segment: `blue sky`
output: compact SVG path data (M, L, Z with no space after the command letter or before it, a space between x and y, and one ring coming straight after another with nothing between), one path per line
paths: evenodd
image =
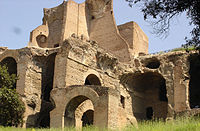
M5 46L11 49L16 49L25 47L28 43L30 33L33 29L42 24L43 8L51 8L61 4L64 0L0 0L0 46ZM114 12L115 18L117 25L125 23L130 21L134 21L139 24L139 25L147 35L149 38L149 52L151 53L170 49L179 47L185 42L184 39L185 36L190 36L190 32L192 28L189 24L189 22L185 14L180 15L176 18L175 18L171 24L171 29L169 34L167 38L161 38L151 33L153 31L151 25L143 20L143 15L140 10L136 5L131 9L125 1L126 0L114 0ZM79 3L86 1L84 0L73 0Z

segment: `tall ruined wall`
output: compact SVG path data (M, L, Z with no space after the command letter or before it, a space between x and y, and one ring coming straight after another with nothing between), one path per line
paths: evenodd
M148 38L144 32L142 30L137 23L133 22L129 22L122 25L119 25L118 27L120 35L128 42L129 46L132 50L131 52L134 56L138 56L141 53L148 54Z
M114 89L118 87L118 80L115 76L115 74L110 74L110 72L106 72L109 74L105 74L105 72L101 69L99 61L101 53L102 52L98 52L97 43L82 41L81 39L73 38L71 38L64 42L64 43L67 47L65 52L61 52L57 54L56 59L55 70L56 70L54 78L55 79L54 86L55 87L62 88L66 86L77 85L84 85L87 77L92 74L97 76L100 82L100 85L108 87L115 88ZM115 59L113 62L116 63ZM106 61L102 61L100 62L104 62ZM101 58L103 57L102 55Z
M199 75L198 73L200 60L197 52L171 52L163 54L139 56L134 58L128 63L122 63L112 54L107 53L104 49L100 48L95 41L90 41L74 36L63 42L60 47L48 49L30 47L17 50L9 50L5 48L2 48L0 58L1 63L5 63L10 61L9 67L16 67L16 70L10 70L10 72L16 72L19 77L16 87L17 91L21 96L26 108L26 112L24 118L26 127L48 127L50 123L50 112L59 113L59 110L54 110L55 104L51 99L50 94L52 89L57 90L65 90L62 88L70 88L79 85L83 88L92 85L105 87L118 91L120 96L114 96L119 104L116 108L115 116L122 121L118 125L118 127L122 127L128 124L132 124L136 125L136 120L153 119L161 118L166 119L174 117L182 112L190 112L199 113L195 110L200 104L197 97L195 97L199 91L197 87L199 86ZM109 98L101 103L105 103L110 101L113 96L109 96ZM87 103L83 104L85 110L89 110L91 107L86 107ZM107 120L109 124L114 126L112 121ZM105 114L112 117L112 111L111 114ZM77 106L77 110L80 110Z
M120 28L121 32L117 28L114 16L113 9L113 0L86 0L84 3L80 4L77 3L72 0L67 0L69 1L65 1L60 5L50 9L44 9L43 25L39 27L32 31L30 38L29 46L38 46L44 48L49 48L58 47L66 39L73 35L86 39L95 40L101 48L105 49L107 52L111 53L117 57L121 62L126 62L130 61L131 55L137 55L141 52L148 53L148 39L144 33L139 27L138 25L134 23L131 28L132 35L125 34L124 29ZM132 38L127 38L127 35Z
M199 104L196 100L198 98L192 97L195 91L198 92L197 87L198 83L195 79L199 76L194 73L191 73L194 67L193 65L198 65L196 61L196 64L191 63L191 59L196 59L197 62L198 56L195 52L188 53L184 51L180 52L171 52L162 54L141 56L136 58L132 60L132 68L129 68L128 72L121 76L121 82L126 89L129 93L131 97L132 101L132 109L133 113L137 119L143 119L172 118L178 116L182 112L195 112L195 107L191 105L196 105L197 108Z
M49 31L48 40L47 38L48 44L48 46L46 47L53 48L57 43L58 45L61 41L63 31L64 19L64 10L65 5L64 3L56 7L49 9L44 9L44 18L48 26Z

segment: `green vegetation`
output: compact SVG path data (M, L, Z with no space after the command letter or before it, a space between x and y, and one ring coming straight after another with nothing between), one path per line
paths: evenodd
M115 131L199 131L200 129L200 119L199 117L197 118L180 118L176 120L166 121L168 122L158 121L149 121L139 122L138 127L138 129L132 126L127 127L123 129L119 129ZM12 128L10 127L6 128L2 127L1 129L0 127L0 131L60 131L63 129L30 129ZM93 127L84 127L82 131L102 131L102 129L100 129ZM65 128L64 131L76 131L75 128Z
M185 48L177 48L171 50L173 51L190 51L195 50L197 49L193 46Z
M23 114L25 110L24 104L23 103L19 98L19 96L14 87L15 87L17 78L15 74L11 74L11 76L8 72L8 68L4 65L5 66L0 66L0 125L5 126L14 126L16 127L23 124Z

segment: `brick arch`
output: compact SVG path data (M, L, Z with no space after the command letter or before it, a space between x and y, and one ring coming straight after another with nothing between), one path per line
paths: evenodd
M51 97L55 103L55 108L51 112L50 118L51 122L50 123L50 127L57 128L63 128L66 126L75 126L75 111L78 106L84 101L90 99L94 107L94 125L98 127L108 127L110 126L108 122L108 120L113 119L117 120L117 116L116 111L112 111L115 112L111 115L109 115L108 116L109 110L113 110L117 108L118 107L119 97L119 93L117 90L111 89L107 87L97 86L68 86L70 87L62 88L54 88L51 92ZM113 97L110 100L109 97ZM112 118L107 118L110 117Z
M66 96L67 99L65 103L65 105L66 107L68 102L69 104L69 101L78 96L84 96L91 100L95 107L96 102L97 104L99 100L99 96L97 92L91 88L87 87L77 87L75 88L74 88L67 93Z
M4 60L4 59L9 57L13 58L16 62L17 64L19 60L18 57L19 55L16 51L12 50L14 51L10 50L9 50L5 52L1 55L0 56L0 61Z
M99 96L97 92L91 88L87 87L77 87L73 86L71 87L63 88L59 90L56 91L55 89L52 90L51 95L52 98L55 103L56 107L51 113L51 118L55 118L54 117L54 112L59 112L61 119L62 123L61 121L60 125L61 123L61 127L68 126L74 126L74 120L75 119L71 120L71 123L67 123L64 121L66 121L70 122L70 119L66 119L66 108L68 108L68 104L72 104L70 102L74 100L74 98L76 103L76 99L82 99L77 102L81 102L76 104L80 105L83 101L84 101L88 99L91 100L93 105L94 105L94 109L98 106L99 100ZM52 124L52 119L51 120L51 126ZM62 102L59 101L61 100ZM54 94L56 95L53 95ZM74 111L75 113L75 110Z
M83 81L85 82L85 81L89 75L93 74L94 75L98 78L102 86L102 82L103 83L101 78L98 72L94 70L89 69L86 73L84 73ZM83 84L84 84L84 83L83 82Z

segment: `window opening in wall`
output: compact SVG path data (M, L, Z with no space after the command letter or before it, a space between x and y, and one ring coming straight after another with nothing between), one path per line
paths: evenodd
M120 97L120 101L123 108L125 108L125 97L121 95Z
M153 118L153 108L151 107L147 107L146 110L146 116L147 120L152 120Z
M82 120L82 125L83 127L91 125L93 125L94 111L93 110L89 110L85 112L84 113L81 120Z
M85 85L101 85L99 78L95 75L93 74L89 74L91 75L88 75L85 81Z
M44 48L46 45L47 41L47 37L44 35L41 34L37 36L36 39L37 42L39 47L40 47Z

